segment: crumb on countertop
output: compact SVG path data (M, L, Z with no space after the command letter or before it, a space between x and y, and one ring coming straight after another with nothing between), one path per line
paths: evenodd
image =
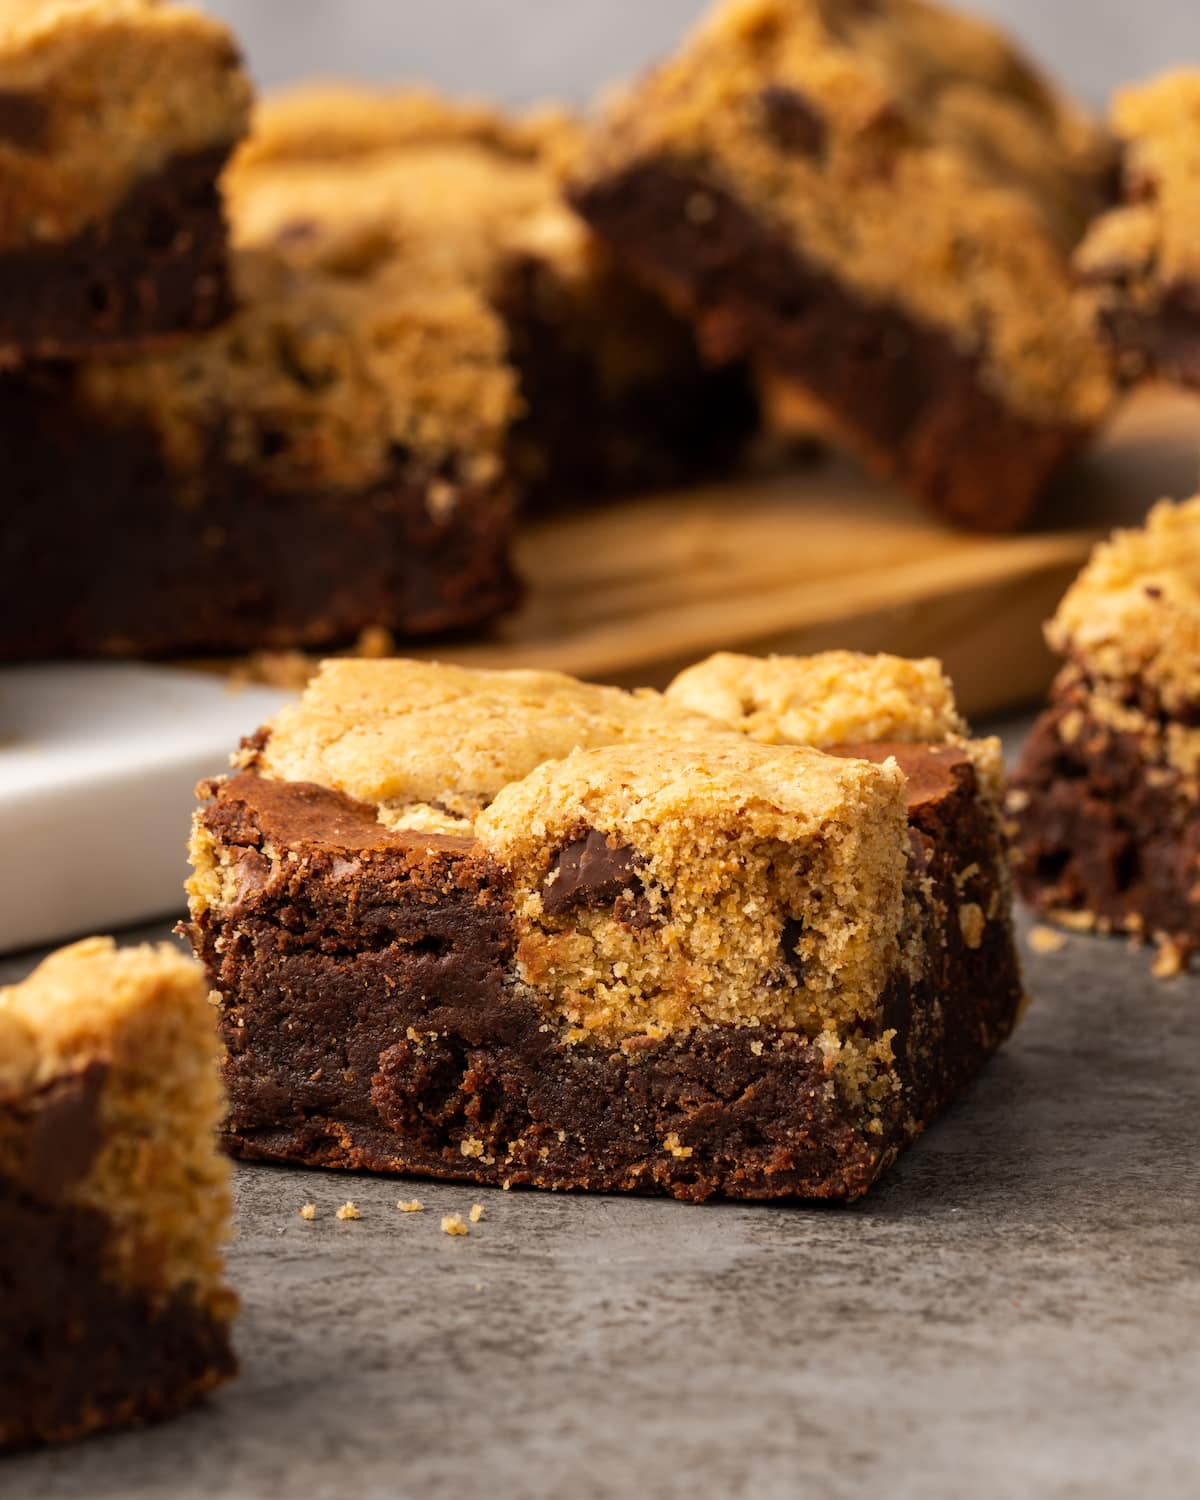
M479 1222L483 1217L485 1211L483 1205L477 1203L472 1205L469 1214L470 1222L474 1224Z
M468 1226L460 1214L447 1214L442 1217L441 1226L442 1232L451 1236L466 1236L469 1232Z
M1151 970L1153 976L1157 979L1167 979L1176 977L1187 969L1187 955L1185 950L1168 938L1164 938L1160 942Z
M1066 945L1067 940L1064 934L1044 925L1039 924L1033 927L1029 934L1029 947L1038 954L1049 954L1061 951Z
M312 1202L303 1204L298 1211L299 1216L306 1221L312 1221L316 1216L316 1206Z
M353 1201L349 1200L336 1210L336 1217L340 1220L356 1220L361 1218L361 1213Z
M399 1200L396 1205L397 1209L405 1213L413 1213L423 1211L424 1207L423 1203L417 1199L411 1200Z

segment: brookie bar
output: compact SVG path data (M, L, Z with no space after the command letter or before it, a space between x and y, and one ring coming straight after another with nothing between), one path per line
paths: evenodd
M1200 503L1198 497L1177 506L1165 501L1153 508L1143 529L1119 531L1097 548L1047 628L1048 641L1066 659L1052 689L1051 702L1032 732L1008 797L1021 856L1017 874L1021 892L1040 912L1070 925L1102 931L1121 931L1159 943L1158 972L1174 973L1200 945Z
M231 1103L227 1141L243 1157L545 1187L668 1192L680 1197L856 1197L963 1087L1014 1026L1021 1000L995 794L995 750L969 746L937 664L839 656L772 663L796 714L768 729L690 711L688 698L707 694L702 667L668 697L591 686L551 673L487 673L397 661L327 663L302 700L246 745L234 776L206 784L194 829L189 934L219 996ZM823 685L840 675L846 687L825 710ZM837 753L783 743L792 731Z
M744 369L706 370L699 362L690 327L623 274L563 199L562 178L582 151L583 131L572 115L548 107L517 114L417 90L384 90L324 85L297 88L267 98L258 108L252 137L238 155L227 182L236 220L253 239L302 234L310 221L373 224L410 241L421 241L485 296L503 321L524 407L513 433L513 461L527 499L546 507L603 493L664 485L711 473L731 462L754 427L757 413Z
M218 1043L204 983L195 964L170 947L116 950L109 939L91 939L53 954L24 983L0 990L0 1449L68 1439L172 1414L235 1372L229 1332L237 1301L224 1284L221 1250L229 1220L229 1165L215 1148L223 1104L218 1071Z
M79 356L101 348L131 347L211 327L230 311L225 226L216 179L248 123L251 89L228 29L192 9L142 0L0 0L0 364L33 357Z
M1089 217L1101 207L1112 160L1105 135L1084 112L1052 88L999 33L980 21L914 0L724 0L677 54L612 104L573 183L572 202L621 263L694 323L702 349L713 362L747 358L756 365L775 411L797 393L805 427L840 437L884 475L894 476L949 520L985 530L1008 530L1026 522L1052 475L1105 414L1112 396L1108 359L1086 309L1073 295L1068 256Z
M1182 69L1119 92L1113 109L1114 127L1123 144L1122 203L1096 221L1076 255L1077 271L1093 292L1098 320L1118 352L1121 371L1130 380L1152 373L1191 387L1200 387L1200 69Z

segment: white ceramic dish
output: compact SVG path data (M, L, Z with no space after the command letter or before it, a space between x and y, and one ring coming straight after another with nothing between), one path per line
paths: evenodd
M128 664L57 664L0 670L0 951L9 951L166 916L181 910L187 836L195 782L225 769L231 749L287 699L283 692L264 688L231 689L225 680L199 672Z

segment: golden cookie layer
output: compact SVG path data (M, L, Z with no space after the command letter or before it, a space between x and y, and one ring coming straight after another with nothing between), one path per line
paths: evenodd
M41 116L37 131L0 134L0 249L64 240L106 217L140 181L161 169L175 156L215 147L230 147L243 135L250 117L251 87L228 28L194 10L150 0L0 0L0 93Z
M95 1155L84 1175L65 1189L72 1202L98 1210L114 1228L105 1245L112 1278L136 1291L167 1294L187 1287L220 1318L232 1315L234 1301L222 1284L221 1250L230 1214L229 1165L214 1141L225 1112L218 1067L221 1050L201 968L171 946L117 949L110 938L92 938L51 954L23 983L0 990L0 1098L19 1100L43 1088L79 1077L87 1068L100 1068Z
M867 301L891 304L950 336L961 354L979 359L981 378L1001 400L1037 422L1087 425L1102 417L1111 399L1108 365L1085 308L1073 295L1066 255L1099 202L1110 153L1105 134L1082 109L1053 89L1000 33L986 23L916 0L723 0L675 57L614 102L582 174L584 180L609 177L647 159L665 159L727 191L787 239L805 260L823 268ZM699 194L694 205L695 232L701 236L709 207Z

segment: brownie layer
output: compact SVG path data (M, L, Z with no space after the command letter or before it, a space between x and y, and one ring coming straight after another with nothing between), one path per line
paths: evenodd
M1015 530L1029 519L1050 478L1087 435L1070 424L1034 422L1008 407L982 383L978 361L960 352L948 334L917 321L900 306L867 302L841 285L831 273L803 259L780 234L765 225L728 192L686 166L665 161L646 163L574 191L573 204L629 269L695 322L701 348L715 364L752 356L777 378L794 381L827 408L839 429L880 473L898 478L948 521L987 531ZM696 204L703 204L703 221L698 224Z
M137 184L109 217L64 242L47 241L36 248L0 252L0 363L24 358L79 357L98 350L126 345L134 349L167 336L196 333L220 323L232 306L226 259L226 230L217 181L232 145L178 155L160 170Z
M1123 367L1131 374L1154 373L1169 381L1200 389L1200 284L1186 284L1174 288L1155 309L1144 309L1117 301L1101 309L1100 318L1106 334L1123 358Z
M912 786L911 904L928 943L924 969L894 973L886 998L884 1028L896 1030L902 1092L879 1119L844 1097L820 1047L803 1035L764 1028L718 1027L656 1039L632 1037L620 1048L567 1044L532 995L507 977L515 943L507 878L474 841L390 832L379 825L374 808L318 787L241 775L213 788L202 827L233 856L234 897L220 912L205 911L187 930L219 993L231 1100L228 1145L244 1157L557 1188L668 1192L679 1198L855 1197L965 1083L1012 1027L1021 994L1004 923L988 922L982 940L960 923L960 884L976 880L985 909L995 900L995 828L976 796L973 768L959 752L932 752ZM583 848L578 863L607 889L612 855L588 862ZM291 857L275 864L262 851L267 844Z
M1178 769L1147 753L1145 738L1098 722L1090 712L1087 686L1076 683L1059 697L1036 723L1013 781L1012 809L1021 857L1016 873L1022 896L1038 910L1053 917L1071 913L1102 929L1167 935L1185 955L1200 947L1200 822L1194 788Z
M656 375L610 381L602 365L602 351L589 346L587 329L572 328L579 309L547 307L542 264L529 260L514 268L496 302L504 317L527 411L512 435L518 462L527 481L525 504L541 512L568 502L675 485L722 473L733 465L758 425L758 404L745 368L705 369L692 348L690 330L673 326L665 310L649 307L642 337L655 337L670 350ZM624 302L649 295L621 287ZM627 304L615 315L633 318Z
M73 399L70 372L53 369L0 377L0 447L5 453L6 517L0 536L0 659L139 653L148 655L335 645L376 624L404 637L437 635L479 625L512 604L517 592L507 557L512 508L504 487L460 488L453 508L434 514L428 490L441 479L397 453L389 473L365 491L272 492L250 472L225 462L221 433L212 432L209 455L187 488L166 466L156 437L145 428L105 423Z
M106 1428L157 1419L173 1413L234 1373L236 1364L228 1339L228 1327L179 1292L164 1299L119 1285L103 1271L114 1229L102 1211L69 1201L68 1190L86 1172L102 1142L97 1112L104 1067L96 1065L51 1083L27 1099L0 1103L0 1449L73 1439Z

